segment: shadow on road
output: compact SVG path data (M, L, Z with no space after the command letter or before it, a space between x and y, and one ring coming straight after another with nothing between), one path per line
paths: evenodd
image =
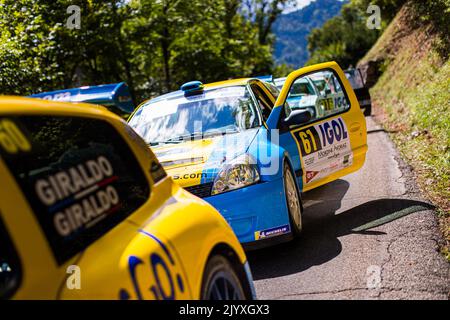
M397 130L392 130L388 131L384 129L372 129L374 130L369 130L368 129L367 134L380 133L378 132L391 133L396 133L399 131Z
M336 215L336 210L340 208L342 199L348 189L348 182L340 179L321 188L312 191L306 196L312 204L304 211L304 231L300 238L288 243L247 253L255 280L278 277L300 272L314 266L322 264L338 256L343 249L338 238L345 235L351 234L380 235L385 233L369 229L374 228L415 212L432 209L431 205L423 202L405 199L381 199L368 202ZM322 196L325 201L319 202L318 197Z

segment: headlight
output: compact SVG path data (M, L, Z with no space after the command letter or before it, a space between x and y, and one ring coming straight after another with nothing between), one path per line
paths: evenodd
M238 157L231 161L225 164L215 179L212 190L212 195L213 195L241 188L258 182L260 178L257 167L256 162L252 156L246 154Z

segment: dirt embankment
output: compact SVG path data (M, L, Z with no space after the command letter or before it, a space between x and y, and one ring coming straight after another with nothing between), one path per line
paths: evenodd
M358 65L365 73L367 82L371 87L374 117L389 133L404 158L415 171L417 180L422 190L437 207L443 233L447 241L442 250L450 262L450 110L450 61L448 56L449 36L430 20L424 21L411 5L407 4L401 9L376 43Z
M414 65L428 55L433 46L439 39L439 35L432 24L428 23L424 24L419 22L417 15L409 4L402 7L402 8L372 48L358 64L358 67L365 71L366 81L371 88L376 84L380 76L389 68L393 73L395 69L401 70L406 65ZM413 50L414 52L404 59L396 59L398 55Z

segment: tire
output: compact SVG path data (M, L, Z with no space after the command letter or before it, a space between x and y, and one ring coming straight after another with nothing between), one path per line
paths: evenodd
M223 255L214 255L208 260L203 277L201 293L201 300L245 300L246 298L245 292L242 284L236 272L228 260Z
M302 217L303 209L301 200L295 179L289 166L286 162L284 165L284 183L285 195L287 207L289 214L290 226L294 237L298 236L302 230Z

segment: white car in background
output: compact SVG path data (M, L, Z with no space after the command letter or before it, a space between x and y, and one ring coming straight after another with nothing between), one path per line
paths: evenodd
M292 109L301 109L308 110L311 114L313 118L322 117L325 113L325 108L322 102L322 96L320 92L316 86L310 78L311 77L306 76L294 82L291 90L287 100ZM273 80L276 87L280 89L283 85L287 77L279 78Z

